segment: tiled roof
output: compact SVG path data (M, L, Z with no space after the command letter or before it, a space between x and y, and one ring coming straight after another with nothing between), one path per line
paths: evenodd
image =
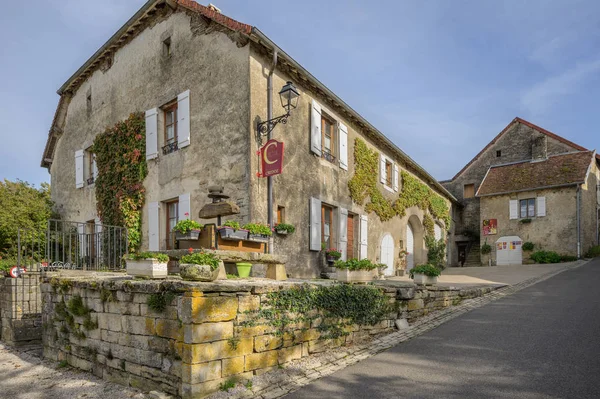
M252 31L252 26L244 23L239 22L235 20L220 13L220 12L206 6L200 4L193 0L176 0L177 3L182 6L191 10L198 12L208 18L232 30L243 33L247 35L250 35Z
M515 123L520 123L525 125L556 140L561 142L574 148L580 151L587 151L589 150L560 136L536 125L519 117L515 117L493 140L489 143L467 164L449 181L455 180L457 178L482 155L502 137ZM600 161L600 155L596 154L596 158Z
M573 185L585 182L588 170L595 155L594 151L583 151L552 156L542 161L528 161L491 167L478 190L477 197L533 190L548 187L556 187Z

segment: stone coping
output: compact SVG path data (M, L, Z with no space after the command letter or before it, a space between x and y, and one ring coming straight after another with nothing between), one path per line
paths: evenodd
M199 252L212 253L225 262L247 262L255 264L285 264L287 261L287 256L253 252L231 251L222 250L198 249L194 249L193 253ZM171 258L178 260L183 256L190 253L189 249L179 249L177 250L154 251L161 253L165 253Z

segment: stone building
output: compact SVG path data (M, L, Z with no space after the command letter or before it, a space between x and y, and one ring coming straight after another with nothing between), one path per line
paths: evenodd
M598 169L600 162L598 155L564 138L520 118L516 118L459 172L451 180L440 182L463 204L456 218L455 255L466 253L467 264L479 264L489 258L480 256L480 245L486 242L492 246L492 261L496 261L496 241L502 237L516 237L509 240L499 240L511 247L513 242L532 242L540 248L566 254L578 256L585 252L590 246L598 244L598 211L600 200L597 187ZM454 264L458 263L458 257L449 261Z
M288 81L294 82L300 93L298 105L285 125L277 125L273 137L285 143L285 160L283 174L274 177L274 218L296 226L295 234L274 239L274 252L289 255L288 272L292 277L316 277L322 270L321 246L340 248L344 258L358 257L388 264L387 273L424 262L427 254L423 239L426 231L444 239L452 227L443 212L453 212L454 197L419 165L255 27L238 22L224 15L214 6L205 7L190 0L150 0L58 90L60 98L41 163L51 172L52 196L63 219L93 223L97 221L94 154L89 150L96 136L134 112L145 112L147 176L144 182L146 201L142 214L142 249L163 250L169 246L169 231L178 220L189 217L196 219L200 210L208 201L208 186L221 186L242 211L236 218L241 222L267 222L267 181L257 177L260 162L256 154L262 141L257 135L257 122L267 119L267 77L272 73L272 85L277 91ZM357 173L357 162L354 156L357 146L377 157L372 180L358 181L355 187L363 198L352 198L348 183ZM397 208L406 180L425 186L428 198ZM275 91L274 116L285 114ZM407 249L410 255L404 260L401 249Z

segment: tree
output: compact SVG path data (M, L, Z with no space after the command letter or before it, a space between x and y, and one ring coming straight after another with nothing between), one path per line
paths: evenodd
M13 182L6 179L0 182L0 256L12 258L16 256L17 250L17 241L18 229L21 229L23 235L29 240L33 239L44 240L48 220L52 217L52 202L50 198L50 187L49 183L44 183L38 188L31 184L20 180Z

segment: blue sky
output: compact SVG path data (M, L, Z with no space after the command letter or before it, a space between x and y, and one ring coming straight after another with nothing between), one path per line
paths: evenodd
M600 69L600 2L571 0L559 1L434 1L368 1L306 0L301 2L281 1L213 0L223 13L260 29L438 179L450 178L515 117L519 116L591 149L598 148ZM26 2L6 2L0 15L0 36L4 38L0 53L0 132L3 144L0 148L0 179L22 179L37 184L50 179L47 171L39 166L47 134L58 101L57 88L143 4L145 0L31 0Z

